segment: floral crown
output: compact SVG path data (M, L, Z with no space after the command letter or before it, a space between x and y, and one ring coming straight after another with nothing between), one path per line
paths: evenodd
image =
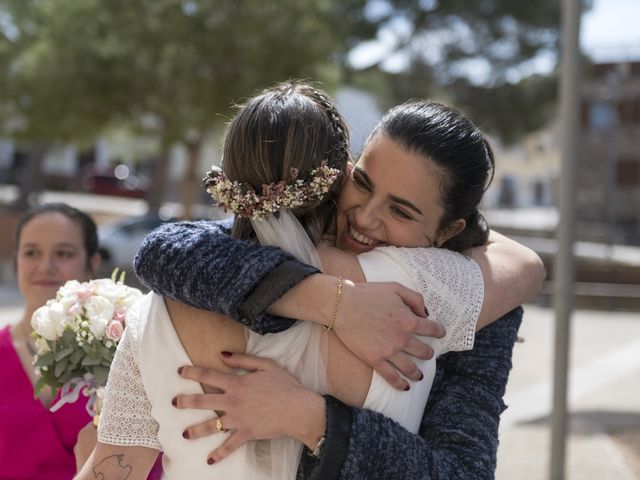
M288 184L282 181L267 184L263 184L259 193L249 184L230 180L220 168L213 166L203 180L207 191L220 207L241 217L259 220L264 218L285 208L289 209L298 207L312 201L320 201L329 190L340 174L339 169L329 167L324 160L319 167L311 171L308 180L298 179L299 172L297 168L292 168L290 173L294 183Z

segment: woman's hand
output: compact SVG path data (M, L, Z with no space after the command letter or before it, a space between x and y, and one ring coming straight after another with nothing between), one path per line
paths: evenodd
M325 401L323 397L304 387L284 369L271 360L241 353L222 352L221 357L224 364L249 371L246 375L227 374L211 369L185 365L180 372L181 376L215 388L223 393L190 395L177 395L173 403L178 409L190 408L220 412L220 420L224 429L232 431L230 437L209 455L209 459L218 462L248 441L289 436L296 438L313 450L325 431ZM210 420L185 429L185 438L194 439L218 433L217 418Z
M356 283L345 281L342 301L333 327L340 340L358 357L373 368L390 384L400 390L407 388L409 384L401 377L400 373L415 381L422 379L422 374L411 357L430 359L434 353L432 348L415 337L419 335L440 338L446 334L444 327L437 323L428 319L428 314L420 294L397 283Z
M74 454L76 462L76 471L80 471L82 467L93 451L96 445L97 439L97 430L92 421L83 427L78 433L76 445L74 447Z
M446 334L443 326L429 319L422 295L395 282L377 283L366 283L357 261L353 256L337 251L339 258L332 261L339 266L331 265L326 256L322 256L322 262L344 277L342 298L333 327L336 334L346 347L364 362L377 371L390 385L400 390L406 389L409 385L402 375L416 381L422 379L422 374L415 364L415 358L428 359L433 356L433 349L415 337L418 335L440 338ZM337 277L330 275L316 274L308 277L293 288L270 307L269 312L276 315L312 321L326 325L330 322L336 300ZM359 280L354 283L349 278Z

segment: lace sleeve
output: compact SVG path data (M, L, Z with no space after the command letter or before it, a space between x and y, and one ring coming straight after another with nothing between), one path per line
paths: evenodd
M127 326L117 349L110 371L106 387L106 391L98 429L98 441L106 444L124 446L141 446L161 450L157 437L158 425L151 414L152 406L146 395L138 363L137 332L139 316L139 303L132 307L127 318Z
M413 285L408 285L422 294L431 319L440 323L446 328L447 333L444 338L430 343L435 347L438 356L449 351L469 350L473 348L476 325L484 299L484 283L481 270L475 261L459 253L439 248L407 248L383 247L364 255L376 253L387 257L386 268L390 268L390 263L400 268Z

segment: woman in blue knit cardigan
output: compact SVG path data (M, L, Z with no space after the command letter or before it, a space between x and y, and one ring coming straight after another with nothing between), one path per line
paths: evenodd
M304 455L300 465L299 478L487 478L493 475L497 442L497 426L500 413L504 407L501 400L509 371L511 350L523 311L518 309L478 334L474 351L446 355L439 360L436 378L424 416L420 436L413 435L377 413L346 406L332 397L327 397L326 405L327 425L325 443L316 456ZM264 310L287 290L303 280L315 270L298 263L286 254L245 243L233 243L233 250L237 256L220 255L215 259L202 257L204 252L225 252L218 247L234 240L223 235L228 224L195 224L172 225L154 233L146 242L136 260L136 272L144 283L163 294L197 306L225 313L248 322L255 331L279 331L289 325L290 321L266 315ZM242 288L225 289L222 273L225 278L242 278ZM251 259L247 267L232 258ZM184 288L186 278L189 285L200 284L200 289ZM194 257L202 269L193 271ZM190 378L203 380L193 371ZM202 296L204 285L210 289ZM186 258L192 259L189 263L181 263Z

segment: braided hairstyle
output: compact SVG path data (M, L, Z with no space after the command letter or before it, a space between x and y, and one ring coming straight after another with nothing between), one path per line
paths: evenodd
M370 136L385 135L408 151L419 155L435 164L440 175L439 181L441 202L444 212L438 227L439 234L452 222L458 219L464 219L466 223L465 229L439 246L456 251L461 251L486 243L489 231L486 221L477 208L494 175L495 167L494 155L487 139L477 127L459 111L449 106L429 101L413 101L395 107L388 111Z
M339 170L343 176L350 158L349 147L349 133L346 123L327 94L311 85L300 82L284 82L263 91L246 102L230 122L224 144L222 169L230 180L245 183L260 193L262 185L282 181L289 184L295 180L292 175L293 168L297 171L299 179L306 180L312 171L325 162L328 166ZM292 210L315 244L331 226L335 211L335 202L340 190L342 178L338 178L327 193L319 200L314 200ZM236 217L232 233L242 239L252 238L254 234L249 219Z

